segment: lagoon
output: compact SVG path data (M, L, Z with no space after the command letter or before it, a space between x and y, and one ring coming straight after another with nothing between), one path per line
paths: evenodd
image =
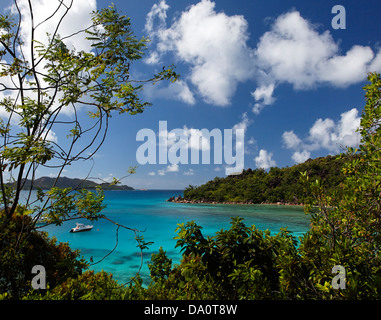
M146 286L149 282L149 270L147 264L150 260L152 253L156 253L161 246L167 253L168 257L173 259L173 264L181 262L180 248L175 248L176 240L172 239L176 236L175 230L178 224L194 220L199 225L203 227L202 231L204 236L213 236L217 230L230 228L231 217L240 216L247 226L254 225L261 230L269 229L273 233L278 233L280 229L286 227L296 237L303 235L309 229L310 219L303 211L303 207L293 206L259 205L194 204L186 204L166 202L169 197L182 195L182 191L174 190L133 190L129 191L105 191L105 202L107 206L103 213L112 220L128 227L143 230L144 240L155 242L144 251L144 262L140 274ZM69 233L70 229L75 226L76 222L89 223L85 220L66 221L62 226L48 226L39 230L47 231L50 236L55 236L60 242L68 242L72 249L79 249L83 257L88 261L98 262L116 246L116 226L107 220L102 219L91 223L95 226L91 231L78 233ZM96 271L104 270L113 273L115 279L122 283L126 283L139 269L141 260L140 251L134 238L134 232L120 228L118 234L118 245L112 253L99 263L93 265L89 268Z

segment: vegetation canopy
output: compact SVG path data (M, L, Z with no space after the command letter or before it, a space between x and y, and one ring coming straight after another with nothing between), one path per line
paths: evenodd
M344 175L341 169L347 158L344 154L341 156L330 156L307 160L305 163L299 164L291 167L281 168L274 167L270 168L268 172L263 169L249 169L245 170L239 175L234 175L223 178L218 177L198 187L192 186L191 185L184 190L184 199L195 202L237 202L257 204L261 203L302 204L306 202L312 196L305 191L305 186L300 177L301 172L306 172L311 180L320 180L324 185L326 189L335 190L339 191L340 185L344 180Z

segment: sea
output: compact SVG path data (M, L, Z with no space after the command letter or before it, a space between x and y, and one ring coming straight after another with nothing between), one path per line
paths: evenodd
M231 218L238 216L244 218L243 222L248 226L254 225L261 230L268 230L274 234L286 227L296 238L302 235L309 229L310 219L303 211L303 207L297 206L262 205L216 204L189 204L166 202L168 198L179 195L183 196L183 190L132 190L130 191L105 191L105 201L106 207L103 212L109 219L127 227L140 230L139 235L143 236L145 242L154 242L143 251L143 262L141 266L141 253L136 241L134 232L123 228L117 229L116 225L104 219L92 222L84 220L76 220L68 221L59 226L47 226L39 230L48 232L49 236L55 237L61 242L67 242L72 249L80 249L80 255L93 265L88 268L95 271L103 270L113 274L113 278L121 284L128 283L139 270L145 286L149 284L149 270L148 266L152 253L157 253L161 246L166 252L168 257L172 259L173 264L179 264L181 259L180 247L176 248L175 231L179 224L194 221L203 228L202 232L204 236L213 236L218 231L230 228ZM69 233L70 229L76 226L76 222L93 225L93 230L77 233Z

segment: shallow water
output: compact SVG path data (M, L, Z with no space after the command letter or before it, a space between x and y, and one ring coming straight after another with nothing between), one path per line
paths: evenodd
M149 281L149 270L147 265L152 253L157 252L161 246L173 260L174 265L180 261L180 248L175 248L176 240L172 239L176 236L175 231L177 224L193 220L202 227L203 236L213 236L217 230L230 228L231 217L239 216L243 218L246 225L254 225L261 230L269 229L273 233L279 232L281 228L287 227L296 236L300 236L308 230L310 221L308 216L303 213L303 207L266 205L239 205L185 204L166 202L169 197L180 195L183 191L159 190L137 191L105 191L105 202L107 206L103 213L112 220L123 225L145 231L142 235L145 241L155 242L144 251L144 260L141 275L146 285ZM116 243L116 226L110 222L104 219L92 223L94 226L92 231L77 233L68 233L77 221L89 224L86 220L77 220L65 222L61 227L51 226L42 229L62 242L68 242L73 249L80 249L83 256L89 261L91 257L95 263L100 260L114 248ZM89 268L97 271L104 270L112 273L117 280L122 283L128 282L130 278L135 275L139 268L141 260L140 250L136 247L137 243L134 239L134 232L120 228L118 245L115 250L101 262Z

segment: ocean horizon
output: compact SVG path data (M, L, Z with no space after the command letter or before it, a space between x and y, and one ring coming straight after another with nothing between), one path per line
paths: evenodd
M230 228L231 217L241 216L247 226L255 225L260 230L268 230L274 234L286 227L296 237L302 236L309 229L310 217L304 214L303 207L297 206L221 204L187 204L167 202L168 198L179 195L183 196L183 190L166 190L152 189L150 190L105 191L105 201L106 207L102 213L110 219L124 226L144 231L140 233L146 242L154 242L149 247L143 251L143 264L140 274L143 280L143 285L148 285L150 281L148 263L151 258L152 253L157 253L160 247L163 247L173 264L179 264L181 257L180 248L176 248L175 231L179 224L194 220L201 228L204 236L213 236L217 231ZM121 284L127 283L138 272L141 262L141 254L136 242L134 232L119 227L118 236L118 244L113 252L109 254L116 244L116 232L117 226L103 218L98 221L90 222L85 219L66 221L60 226L51 225L40 229L57 238L61 242L68 242L71 248L80 250L80 255L84 257L88 262L93 261L94 265L88 268L97 272L102 270L112 273L114 278ZM93 225L93 229L87 232L73 233L68 232L75 226L77 222Z

